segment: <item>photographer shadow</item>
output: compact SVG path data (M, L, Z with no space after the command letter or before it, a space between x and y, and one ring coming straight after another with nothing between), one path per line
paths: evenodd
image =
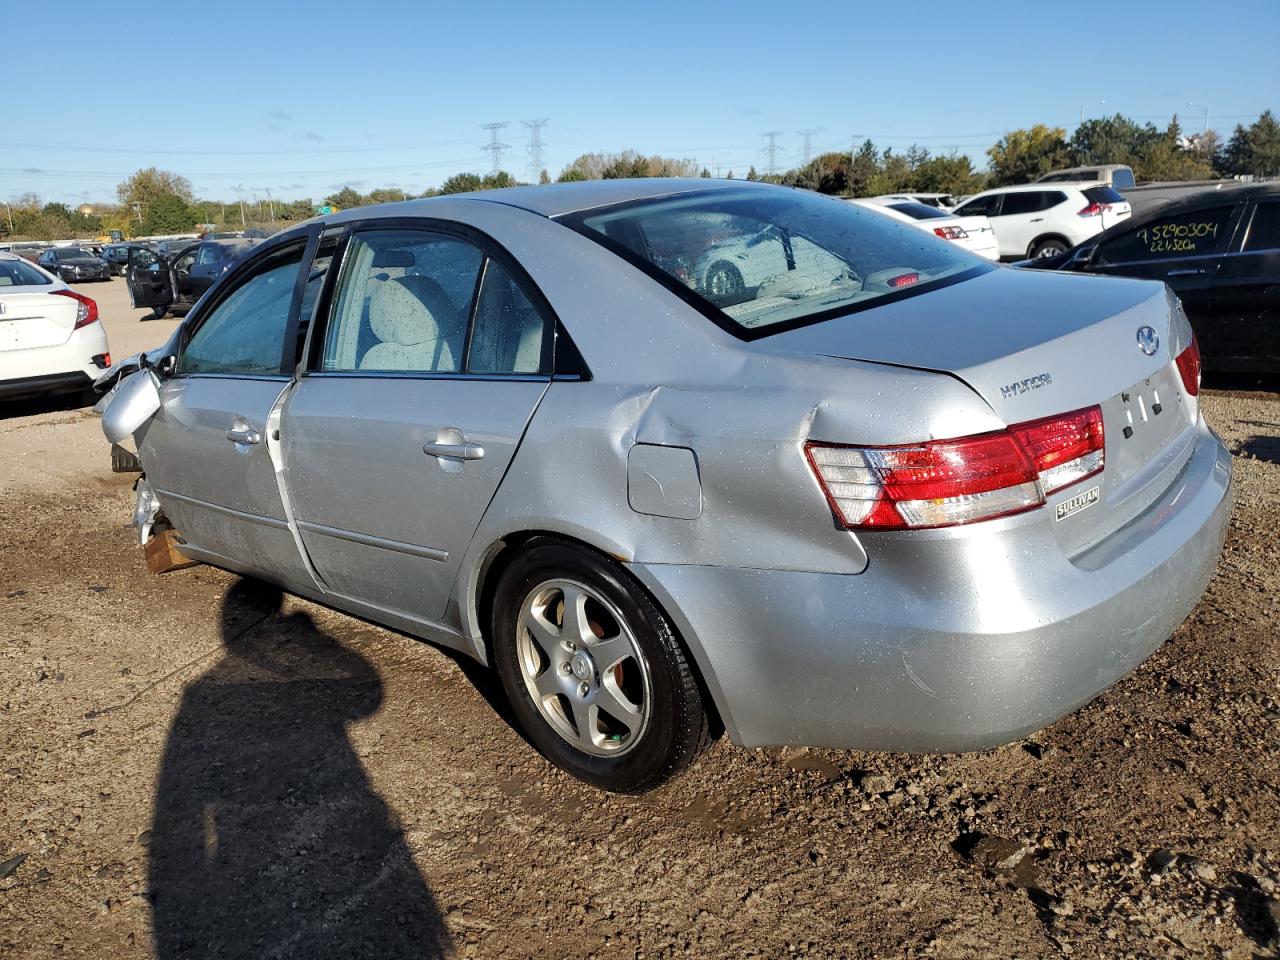
M281 591L244 579L230 589L222 605L223 658L187 688L167 742L160 769L150 843L149 894L152 903L156 951L159 957L440 957L450 949L450 939L427 884L414 863L394 814L374 791L347 735L347 725L378 710L383 688L373 665L320 630L305 613L280 616Z

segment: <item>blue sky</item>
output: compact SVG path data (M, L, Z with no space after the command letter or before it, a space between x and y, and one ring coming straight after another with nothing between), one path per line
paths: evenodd
M802 130L811 129L813 150L846 149L855 136L902 149L915 142L934 150L967 152L982 166L985 148L1007 130L1041 121L1071 129L1081 117L1120 112L1162 124L1176 111L1188 129L1199 130L1207 104L1210 125L1224 132L1280 104L1280 0L1244 0L1217 8L1198 2L1124 2L1028 5L935 3L803 4L775 2L602 4L415 3L314 0L305 4L220 0L214 5L162 4L125 16L102 3L63 18L59 33L29 44L5 42L3 74L22 104L0 120L0 200L31 191L68 203L114 199L115 185L137 168L154 165L188 176L200 196L320 197L348 184L362 190L391 185L418 192L458 171L487 172L485 122L506 121L504 168L527 177L527 120L546 118L544 164L553 175L583 151L630 149L695 159L722 174L764 167L762 131L779 130L779 164L789 166L801 160Z

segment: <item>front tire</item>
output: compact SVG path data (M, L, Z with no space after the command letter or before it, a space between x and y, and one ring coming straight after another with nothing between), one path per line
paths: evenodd
M718 304L728 304L741 298L745 292L745 283L742 274L734 264L722 260L714 262L707 270L704 287L709 298Z
M652 789L686 769L709 742L709 720L694 671L667 617L622 567L606 557L564 541L548 539L533 542L505 569L496 587L492 623L496 667L512 709L532 743L549 760L580 780L613 792L637 793Z
M1068 249L1066 242L1056 238L1049 238L1035 242L1029 252L1030 259L1037 259L1060 255Z

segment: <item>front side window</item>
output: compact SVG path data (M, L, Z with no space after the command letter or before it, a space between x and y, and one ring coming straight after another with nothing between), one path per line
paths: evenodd
M1219 252L1225 243L1228 224L1233 209L1230 205L1214 208L1184 212L1155 219L1137 227L1127 229L1117 236L1100 241L1093 262L1105 265L1209 255Z
M979 215L994 217L999 215L1000 199L999 194L982 197L978 197L965 203L954 209L953 213L959 216L972 216Z
M142 268L146 268L158 262L158 257L155 251L147 247L142 247L138 246L129 248L128 257L128 261L131 266Z
M221 258L221 252L218 245L209 243L211 244L202 244L197 251L196 263L203 265L214 264L218 262Z
M282 355L292 297L300 265L301 249L295 249L268 262L265 267L245 280L217 304L192 334L179 360L179 372L261 375L275 375L281 372Z
M668 286L729 332L747 339L870 306L890 296L896 299L969 274L993 269L989 264L932 235L852 204L804 191L753 189L710 191L645 201L567 216L561 221L604 245Z
M321 364L323 371L378 371L457 372L461 370L471 304L483 259L481 251L470 243L442 234L424 231L388 230L359 233L350 240L330 319Z

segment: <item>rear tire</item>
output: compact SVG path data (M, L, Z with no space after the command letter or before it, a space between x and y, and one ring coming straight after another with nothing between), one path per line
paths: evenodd
M716 303L732 302L743 295L745 291L745 284L741 273L735 265L726 261L717 261L708 268L704 284L707 295Z
M515 715L531 742L548 760L580 780L609 791L634 794L654 788L687 768L710 741L709 719L692 666L667 617L622 567L604 556L565 541L545 539L532 542L502 573L493 595L492 638L497 670Z

